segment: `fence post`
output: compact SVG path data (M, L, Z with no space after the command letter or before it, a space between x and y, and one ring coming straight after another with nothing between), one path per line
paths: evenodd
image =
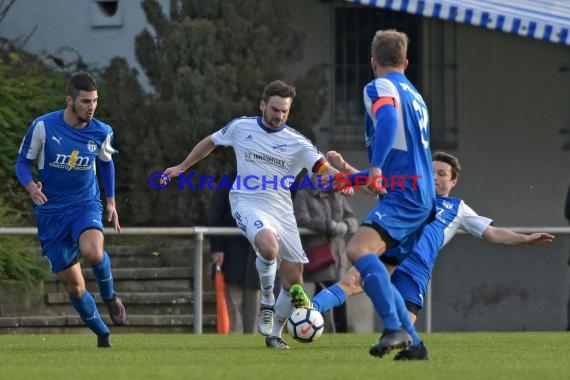
M195 232L194 255L194 318L193 316L194 324L194 334L202 334L202 324L203 320L202 316L202 305L203 299L202 294L203 290L202 287L203 281L202 277L203 269L202 271L203 263L203 244L204 234L203 229L194 227Z

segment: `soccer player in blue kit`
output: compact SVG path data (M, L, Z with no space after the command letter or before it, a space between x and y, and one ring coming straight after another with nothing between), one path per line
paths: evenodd
M77 311L84 322L97 336L97 347L111 348L110 331L98 312L94 298L86 289L78 257L80 252L92 268L102 298L107 306L112 322L118 325L126 324L125 308L115 293L109 255L104 249L102 214L103 210L97 180L96 169L101 176L106 198L107 220L113 223L114 229L120 233L120 226L115 204L115 171L112 156L115 151L111 145L113 134L111 127L94 118L98 97L96 82L88 73L78 73L68 79L65 90L66 108L46 114L33 121L22 142L16 164L17 177L33 201L42 253L68 294L70 302ZM32 160L37 160L39 180L35 182L32 175Z
M366 173L354 173L352 179L361 174L367 174L370 179L367 189L376 193L385 185L387 191L382 200L371 211L348 243L346 255L361 275L363 288L370 299L377 313L383 319L384 331L378 342L369 349L371 355L380 357L394 349L402 349L411 344L412 339L402 326L411 324L403 299L390 282L390 270L378 259L379 255L386 265L397 265L409 254L424 226L435 213L435 196L429 139L429 124L427 107L421 96L404 74L408 64L407 55L408 38L404 33L394 30L380 30L375 33L371 47L371 65L375 78L364 87L364 103L366 112L365 139L371 167ZM291 288L292 299L296 298L295 288ZM376 180L382 177L388 180L380 183Z
M434 220L426 225L418 242L409 256L393 272L391 280L404 299L412 321L415 322L418 313L423 307L423 301L439 250L453 238L460 228L473 235L494 244L509 245L528 245L553 242L554 236L546 233L520 234L504 228L492 226L492 220L476 213L461 199L449 196L451 190L457 183L461 169L459 161L455 156L442 152L435 152L433 156L433 166L435 182L437 212ZM322 313L345 302L347 297L362 292L360 277L355 269L351 268L343 278L336 284L318 293L312 300L312 306ZM428 360L428 351L412 326L406 330L413 338L413 344L396 355L394 360ZM337 152L327 152L327 157L335 166L354 171L356 170L345 162Z

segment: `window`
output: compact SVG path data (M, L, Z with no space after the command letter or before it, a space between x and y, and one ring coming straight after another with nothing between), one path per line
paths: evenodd
M94 27L115 27L123 25L123 19L122 8L119 0L91 0L90 6L91 24Z
M424 26L424 42L425 47L422 56L422 64L424 73L421 92L429 108L430 116L430 134L432 150L444 150L457 149L457 130L458 126L457 109L457 51L456 24L436 19L426 19Z
M423 95L430 110L431 142L433 149L453 148L456 144L456 112L455 49L453 44L451 52L447 44L454 41L454 29L444 28L441 21L369 6L357 6L345 3L334 7L334 33L335 39L334 52L333 109L331 117L334 131L333 143L336 148L361 148L363 140L364 113L362 98L362 89L373 77L370 65L370 46L374 32L379 29L395 28L406 33L410 39L408 50L409 66L406 72L407 76Z

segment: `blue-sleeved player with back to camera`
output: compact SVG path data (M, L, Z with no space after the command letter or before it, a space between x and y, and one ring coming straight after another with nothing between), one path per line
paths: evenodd
M434 216L435 196L429 139L429 124L427 107L420 94L403 74L408 65L407 54L408 38L406 34L395 30L379 30L373 38L371 49L371 64L375 79L364 87L364 103L366 112L365 139L371 167L367 172L353 173L350 178L354 181L357 176L367 175L370 179L366 189L376 194L385 187L386 193L381 201L371 211L348 243L347 256L360 273L364 290L371 300L384 325L384 331L378 342L370 348L369 353L380 358L393 349L404 349L412 343L412 339L403 327L409 327L411 322L401 295L390 282L390 271L408 256L426 223ZM290 293L298 293L298 297L306 297L300 289L292 288ZM385 179L379 184L379 178Z
M77 73L68 79L65 90L66 108L43 115L32 122L22 142L16 164L17 177L33 201L42 253L68 294L70 302L77 311L84 322L97 336L97 347L111 348L110 332L100 315L93 297L86 289L78 257L80 252L92 268L102 298L108 309L112 322L118 326L126 323L125 307L115 293L109 255L104 249L102 214L103 210L97 180L96 170L100 174L105 191L108 222L112 222L115 230L120 233L120 226L115 204L115 171L112 156L115 151L111 145L113 132L110 126L94 118L98 97L96 82L88 73ZM32 161L37 160L39 181L34 181L32 174Z

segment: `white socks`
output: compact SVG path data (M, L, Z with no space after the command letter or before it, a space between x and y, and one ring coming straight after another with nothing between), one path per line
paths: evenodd
M271 336L281 337L281 333L284 326L288 318L292 313L294 308L291 302L289 297L288 292L281 288L279 295L275 304L275 310L273 328Z
M256 267L259 275L260 280L261 294L261 304L268 306L273 306L275 303L275 299L273 291L277 269L276 259L271 261L265 259L259 255L257 255L256 263Z

